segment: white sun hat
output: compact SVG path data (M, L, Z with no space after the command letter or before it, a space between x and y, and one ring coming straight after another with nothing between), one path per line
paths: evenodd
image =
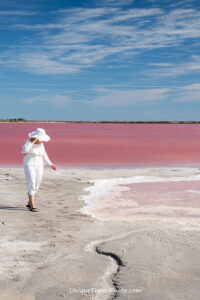
M44 129L40 128L37 128L35 131L28 134L29 137L32 138L38 137L40 139L38 140L42 142L44 141L46 142L50 140L50 137L46 134Z

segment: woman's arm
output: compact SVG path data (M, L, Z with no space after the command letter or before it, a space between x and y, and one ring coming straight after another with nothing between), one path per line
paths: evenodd
M50 160L45 149L44 148L43 158L45 166L47 164L48 165L52 165L53 164Z
M46 164L50 166L52 166L50 167L54 170L56 170L56 165L53 164L50 160L45 149L44 150L43 158L44 164L45 166Z
M27 138L26 142L22 148L22 149L21 153L25 154L23 153L29 153L34 143L32 142L28 139Z

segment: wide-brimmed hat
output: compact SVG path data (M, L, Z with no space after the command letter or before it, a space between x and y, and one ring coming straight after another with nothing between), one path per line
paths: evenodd
M46 142L50 140L50 137L46 134L44 129L40 128L37 128L35 131L28 134L29 137L32 138L38 137L40 139L38 140L42 142L44 141Z

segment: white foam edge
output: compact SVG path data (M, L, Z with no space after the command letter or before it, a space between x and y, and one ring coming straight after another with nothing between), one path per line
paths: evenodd
M117 185L122 184L142 183L149 182L165 182L186 181L200 181L200 175L190 175L192 176L182 177L170 177L146 176L134 176L123 178L120 177L118 178L98 179L86 181L94 185L84 188L84 192L89 192L89 194L80 196L79 199L83 201L86 205L78 210L80 212L91 216L102 221L104 219L98 217L92 213L91 212L90 210L93 204L93 200L103 196L106 196L110 191L114 190Z

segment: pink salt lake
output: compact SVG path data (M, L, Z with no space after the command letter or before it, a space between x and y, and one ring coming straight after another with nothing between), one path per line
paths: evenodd
M21 149L25 141L28 137L28 133L35 130L38 127L44 128L51 137L51 141L45 144L45 146L50 157L57 165L64 166L90 166L99 167L110 166L117 167L146 166L167 165L198 165L200 161L200 124L126 124L92 123L30 123L0 123L0 140L1 146L0 165L9 165L22 166L22 158Z
M0 123L0 141L1 145L0 166L17 166L22 167L23 156L20 150L28 137L28 133L35 130L37 127L44 128L51 137L51 142L45 143L45 147L50 158L58 167L86 167L102 168L106 167L119 168L124 168L129 167L133 168L173 166L186 167L198 167L200 164L200 124L123 124L89 123L30 123ZM170 181L168 182L143 182L119 185L122 189L115 190L109 193L102 203L101 207L96 208L95 213L106 218L131 218L136 215L156 215L172 217L189 217L198 218L200 214L200 203L199 199L200 191L200 181L175 182Z

